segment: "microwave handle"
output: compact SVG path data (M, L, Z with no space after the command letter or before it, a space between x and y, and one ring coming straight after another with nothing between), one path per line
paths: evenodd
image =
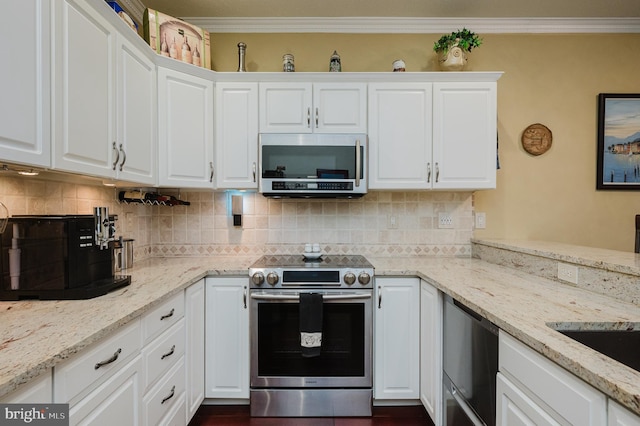
M360 145L360 139L356 140L356 161L355 182L355 186L358 187L360 186L360 178L362 166L361 152Z

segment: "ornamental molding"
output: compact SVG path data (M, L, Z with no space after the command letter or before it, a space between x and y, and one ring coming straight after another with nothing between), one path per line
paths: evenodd
M475 32L485 34L498 33L640 33L640 18L415 18L393 17L284 17L271 18L267 17L246 18L228 17L183 17L182 19L213 33L376 33L396 33L437 34L446 33L462 27L472 28Z

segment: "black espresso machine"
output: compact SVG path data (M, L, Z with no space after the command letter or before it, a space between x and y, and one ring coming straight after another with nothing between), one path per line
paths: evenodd
M117 216L109 215L107 207L96 207L93 215L31 216L14 216L8 219L7 226L0 239L0 300L40 299L44 300L63 299L87 299L106 294L110 291L129 284L130 276L114 276L113 245Z

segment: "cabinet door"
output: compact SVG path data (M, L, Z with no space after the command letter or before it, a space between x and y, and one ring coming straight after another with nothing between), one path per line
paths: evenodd
M519 389L501 373L497 373L496 396L497 399L496 404L496 426L527 426L531 425L546 426L558 426L561 424L556 421L530 399Z
M82 2L71 0L52 2L55 9L54 33L55 41L55 79L53 95L54 101L54 119L53 123L54 147L53 168L103 177L113 177L112 160L118 154L112 148L115 141L114 110L114 46L116 33L107 21L97 12Z
M178 71L160 67L158 71L158 91L159 185L189 188L213 188L213 83L208 80Z
M249 321L248 298L248 278L206 278L206 299L205 378L206 387L205 398L249 398Z
M420 281L416 278L376 278L377 305L374 316L374 398L379 400L390 399L419 399L419 383L420 379L419 364L419 345L420 333L419 329Z
M260 132L267 133L312 133L312 83L260 83L259 108Z
M495 188L496 182L497 127L496 120L496 83L434 83L433 88L434 103L433 112L433 159L435 170L434 189L482 189Z
M258 83L217 83L216 88L216 98L215 102L216 120L215 124L216 138L216 165L217 173L216 184L217 188L234 189L257 189L258 122Z
M203 372L205 368L205 289L204 279L199 282L190 286L186 291L185 304L186 336L185 363L186 372L185 376L186 382L186 420L187 425L204 399L205 379Z
M155 184L156 146L157 133L156 118L156 98L157 88L155 64L123 36L119 36L117 48L117 146L119 158L117 158L116 171L119 179L139 183L151 185Z
M640 417L618 403L613 400L609 399L608 402L608 426L640 426Z
M431 159L432 130L431 126L432 104L432 83L378 83L369 85L369 189L426 189L431 187L433 165Z
M315 83L313 87L313 125L314 131L325 133L367 133L367 101L367 84L341 83Z
M442 297L437 289L425 281L421 281L420 288L420 398L426 410L435 424L440 424L442 416L441 408L442 404Z
M141 425L141 391L140 376L141 358L139 354L134 360L117 371L106 381L77 403L69 408L69 425L109 426L114 425Z
M37 378L23 385L18 389L0 398L0 403L6 404L43 403L50 403L53 401L52 390L52 372L50 368L43 374Z
M0 138L0 158L4 161L46 167L51 167L51 150L50 115L51 111L50 86L51 65L50 52L50 8L53 3L48 0L5 0L2 5L5 10L0 16L0 39L5 40L3 50L4 66L0 67Z

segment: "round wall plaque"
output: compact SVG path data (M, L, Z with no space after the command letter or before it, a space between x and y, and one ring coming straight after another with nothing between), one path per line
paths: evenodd
M523 148L529 153L536 156L545 153L552 146L552 132L545 126L539 123L535 123L527 127L523 132L521 140Z

